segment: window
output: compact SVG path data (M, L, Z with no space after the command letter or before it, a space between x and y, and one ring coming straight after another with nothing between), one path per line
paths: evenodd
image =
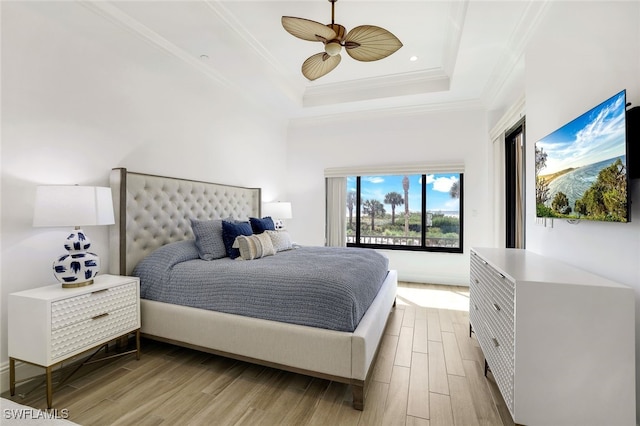
M463 184L463 173L435 173L430 174L364 176L347 176L346 224L347 246L408 250L417 250L462 253Z

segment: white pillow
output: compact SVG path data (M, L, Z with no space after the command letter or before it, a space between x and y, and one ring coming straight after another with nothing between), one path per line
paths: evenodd
M264 232L271 238L272 244L276 252L292 249L293 247L289 233L286 231L272 231L268 230Z
M248 236L241 235L236 238L233 245L233 248L239 248L240 256L243 260L251 260L273 255L276 253L270 237L264 233L260 234L256 234Z

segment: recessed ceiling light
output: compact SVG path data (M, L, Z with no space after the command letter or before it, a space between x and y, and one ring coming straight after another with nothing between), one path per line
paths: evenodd
M409 60L413 62L414 62L418 60L418 57L414 55L410 57Z

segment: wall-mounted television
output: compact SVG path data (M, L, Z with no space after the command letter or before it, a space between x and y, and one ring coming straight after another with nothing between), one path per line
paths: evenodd
M626 127L626 91L623 90L536 142L535 147L536 195L536 217L618 222L628 222L630 201L628 195Z

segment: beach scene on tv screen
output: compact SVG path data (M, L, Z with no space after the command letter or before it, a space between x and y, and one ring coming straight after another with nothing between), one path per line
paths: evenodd
M625 122L626 102L625 92L622 91L539 141L535 143L536 201L536 217L592 220L618 222L628 222L627 197Z

